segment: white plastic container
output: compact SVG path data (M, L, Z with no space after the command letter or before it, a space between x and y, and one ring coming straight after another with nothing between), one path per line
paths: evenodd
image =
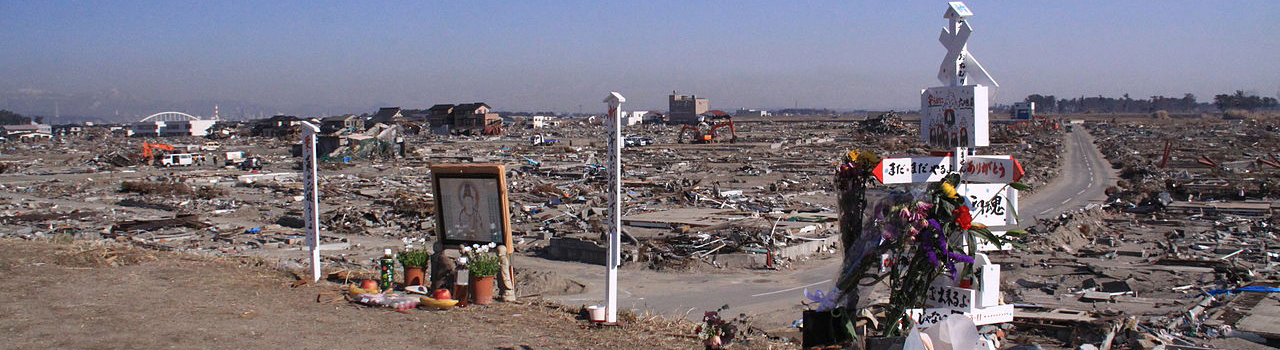
M590 320L596 322L604 322L606 319L606 307L604 306L593 305L586 308L588 311Z

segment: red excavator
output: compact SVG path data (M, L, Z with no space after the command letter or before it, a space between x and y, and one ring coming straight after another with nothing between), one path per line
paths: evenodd
M719 142L716 137L717 135L716 130L723 127L728 127L731 137L728 142L733 143L737 142L736 130L731 117L725 116L723 117L715 117L711 118L711 124L709 127L706 122L700 123L697 127L686 124L682 126L678 139L678 143L684 143L685 135L688 130L694 133L691 143L704 143Z
M144 141L141 147L140 161L146 164L153 164L155 160L155 156L159 154L154 150L164 150L173 151L177 149L170 145L162 143L155 143Z

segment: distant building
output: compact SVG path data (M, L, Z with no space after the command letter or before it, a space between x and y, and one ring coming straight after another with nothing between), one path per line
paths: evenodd
M186 136L207 136L211 127L218 121L214 120L182 120L180 121L151 121L132 123L130 130L130 136L149 137Z
M669 98L669 105L668 122L682 124L695 124L701 121L700 115L708 111L709 106L708 99L704 98L697 98L696 95L681 95L673 93Z
M259 120L255 122L250 132L251 136L264 136L271 137L289 135L293 135L299 130L302 120L296 116L278 115L267 119Z
M454 125L453 112L455 105L451 104L436 104L427 110L427 122L432 127L439 127L447 125Z
M649 112L647 111L634 111L630 112L623 112L623 117L622 124L625 126L637 125L643 123L643 116Z
M542 128L553 127L560 127L560 121L554 118L549 116L536 115L529 118L530 127L536 129Z
M371 126L375 124L380 123L387 125L392 125L407 121L407 120L403 114L400 107L383 107L364 124Z
M498 114L491 112L491 107L482 102L455 105L451 104L437 104L427 110L427 122L433 128L442 128L446 130L455 129L482 129L490 123L503 120Z
M662 121L663 114L658 111L632 111L632 112L623 112L623 124L627 126L649 123L657 123Z
M348 115L326 117L321 120L321 130L325 133L331 133L341 131L358 132L364 130L364 120L361 118L353 114L346 114Z
M64 124L62 125L53 126L52 130L52 134L57 135L61 137L70 136L78 136L84 134L84 126L77 124Z
M642 118L642 123L662 123L665 119L665 115L661 111L651 110L644 114Z
M14 139L51 138L52 134L52 127L47 124L42 124L30 123L32 124L4 125L0 130L5 138Z
M734 117L766 117L772 115L768 111L749 109L740 109L734 113Z
M491 107L481 101L476 103L458 105L453 109L454 121L454 127L464 129L482 129L491 122L502 121L497 113L490 113Z

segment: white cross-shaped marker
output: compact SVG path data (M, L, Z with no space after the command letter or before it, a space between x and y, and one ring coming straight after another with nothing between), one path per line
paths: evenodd
M957 80L954 85L965 85L966 83L963 71L960 70L959 66L967 60L973 60L967 51L967 41L972 32L971 28L966 21L960 20L953 33L952 26L945 27L940 34L939 41L948 50L941 65L938 78L943 84L952 84L953 80Z

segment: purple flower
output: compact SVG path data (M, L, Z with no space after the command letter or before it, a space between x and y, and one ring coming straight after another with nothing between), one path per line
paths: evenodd
M932 203L925 202L921 201L923 202L917 202L916 206L916 210L922 212L928 211L930 209L934 206Z
M947 252L948 256L952 259L958 261L966 263L974 263L974 258L968 255L960 253L952 252Z
M942 231L942 227L936 219L928 219L927 222L932 228L936 233L937 231L940 235Z

